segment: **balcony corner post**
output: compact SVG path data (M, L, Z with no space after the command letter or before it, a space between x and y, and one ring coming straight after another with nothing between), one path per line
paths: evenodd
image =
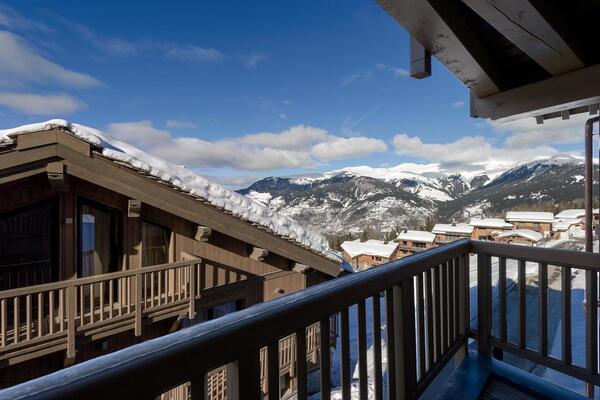
M198 264L195 263L188 266L189 272L189 287L190 295L189 302L188 319L193 320L196 314L195 310L196 290L196 271Z

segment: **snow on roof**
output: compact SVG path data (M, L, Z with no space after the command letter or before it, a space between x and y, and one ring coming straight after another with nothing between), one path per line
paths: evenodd
M535 231L527 229L518 229L500 233L497 238L503 238L507 237L518 236L532 241L537 242L542 239L542 235Z
M224 210L243 220L260 226L274 233L322 255L332 260L339 261L330 253L327 239L318 233L311 231L289 218L278 214L273 210L231 190L208 180L181 166L176 165L154 156L150 155L135 147L114 138L99 130L59 119L54 119L45 122L26 125L12 129L0 130L0 147L10 145L18 135L55 129L61 129L94 146L97 152L110 159L152 176L165 183L194 197L205 201L216 207Z
M562 211L555 216L556 219L562 220L567 219L571 219L584 218L585 216L585 209L567 209Z
M376 256L389 258L397 247L399 243L391 242L386 243L383 241L371 239L361 243L360 238L353 241L346 241L341 244L342 249L352 258L362 255Z
M520 221L543 222L548 222L552 223L555 219L553 213L549 212L541 212L519 211L507 211L505 220L510 222L515 221Z
M472 218L468 224L475 227L494 228L512 228L514 224L511 224L499 218Z
M430 232L426 231L407 230L402 232L398 235L396 240L403 240L419 242L433 243L435 239L436 235Z
M584 221L580 218L576 218L574 219L563 219L559 220L554 223L553 222L552 229L555 231L564 231L568 230L572 225L580 224Z
M456 224L436 224L432 230L432 232L436 234L453 233L457 233L462 234L471 235L474 229L474 227L468 224L464 223L458 223Z

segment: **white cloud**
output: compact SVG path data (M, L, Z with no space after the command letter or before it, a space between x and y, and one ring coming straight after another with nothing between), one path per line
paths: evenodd
M242 55L241 54L240 59L245 67L251 69L256 69L256 67L260 62L265 61L268 57L267 55L262 53L257 52L253 52L247 55Z
M484 171L491 173L508 168L520 161L548 157L558 153L553 147L543 145L514 148L506 146L497 147L491 144L488 140L481 136L466 136L448 143L425 143L417 136L412 137L406 134L399 134L394 137L393 142L397 154L415 156L421 159L440 164L443 170L455 172L478 171Z
M183 46L173 45L166 49L165 54L167 58L175 59L181 61L201 63L217 63L223 60L224 56L221 52L213 48L208 48L190 45Z
M322 161L342 160L344 159L359 158L374 153L382 153L387 151L387 145L381 140L373 138L363 137L352 137L348 138L338 137L328 141L316 144L312 149L312 155Z
M358 72L357 72L350 75L346 77L340 82L340 86L346 86L352 84L356 82L364 82L368 81L371 77L373 73L371 70L366 71Z
M49 115L54 116L70 114L78 110L83 107L82 103L76 99L66 94L62 94L44 95L27 93L0 92L0 105L25 114L36 115Z
M167 120L165 124L167 128L176 129L193 129L199 127L195 124L190 122L182 121L171 119L172 120Z
M16 31L18 30L25 31L38 31L44 33L50 33L53 31L47 26L40 22L26 18L8 6L0 4L0 26Z
M548 144L573 144L583 142L584 132L583 134L585 120L590 116L584 113L571 116L567 121L560 118L556 118L544 121L544 124L537 124L534 118L528 118L502 123L494 121L487 121L490 126L496 131L507 135L506 140L506 146L514 148L519 148L525 146Z
M384 64L377 64L372 68L367 70L354 72L353 74L349 75L342 79L339 86L346 86L350 85L354 83L363 83L371 79L377 71L382 71L391 74L394 78L403 77L408 77L411 73L407 70L402 68L389 66L389 65Z
M18 35L5 31L0 31L0 82L0 86L12 86L24 83L35 83L46 84L51 83L69 87L93 87L102 84L97 79L89 75L67 69L41 56L32 48Z
M265 132L211 141L193 137L173 137L168 131L155 128L150 121L112 123L106 128L110 134L121 140L128 142L145 150L179 164L184 164L192 168L230 168L247 171L265 171L277 169L304 168L312 168L325 161L360 157L375 152L386 151L387 147L382 141L365 137L347 138L331 135L322 129L301 125L295 126L280 132Z
M407 70L402 68L397 67L393 67L385 64L377 64L376 67L377 69L389 72L395 77L407 77L410 75L410 71Z
M212 181L216 182L224 186L235 189L239 188L243 188L247 187L261 179L260 177L252 175L230 176L211 176L203 175L208 179Z
M452 103L452 106L455 108L460 108L464 107L465 103L464 101L456 101Z

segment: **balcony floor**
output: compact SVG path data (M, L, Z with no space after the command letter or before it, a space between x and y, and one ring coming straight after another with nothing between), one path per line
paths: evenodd
M443 387L438 386L435 391L444 395L426 396L435 399L490 400L515 400L551 399L586 400L584 396L550 382L498 360L482 357L476 351L471 350L460 364L443 383Z

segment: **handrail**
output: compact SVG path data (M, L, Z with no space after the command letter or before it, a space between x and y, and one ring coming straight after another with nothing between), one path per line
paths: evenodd
M471 252L476 253L485 253L490 255L524 260L534 262L540 262L553 265L568 266L576 266L581 269L600 271L600 254L571 250L529 246L521 246L485 241L471 240Z
M1 394L9 398L44 398L49 399L121 397L152 398L168 389L190 381L203 381L206 372L236 360L240 366L257 364L258 349L290 334L296 332L317 321L327 321L330 316L356 303L364 303L365 298L387 291L390 301L399 301L405 291L409 293L409 286L392 294L392 288L416 276L468 253L470 246L469 240L461 240L359 273L338 278L265 303L261 303L244 310L118 351L72 367L69 371L63 370L39 379L6 390ZM247 389L256 382L247 381L252 374L243 374L240 385ZM394 305L394 313L387 316L402 321L401 313ZM391 348L388 355L389 362L394 363L394 352ZM412 297L406 294L402 297L409 307ZM392 321L388 320L388 329L394 329ZM455 351L455 346L449 346L447 351ZM462 341L463 336L458 335L455 340ZM114 390L115 386L119 388L118 394Z

